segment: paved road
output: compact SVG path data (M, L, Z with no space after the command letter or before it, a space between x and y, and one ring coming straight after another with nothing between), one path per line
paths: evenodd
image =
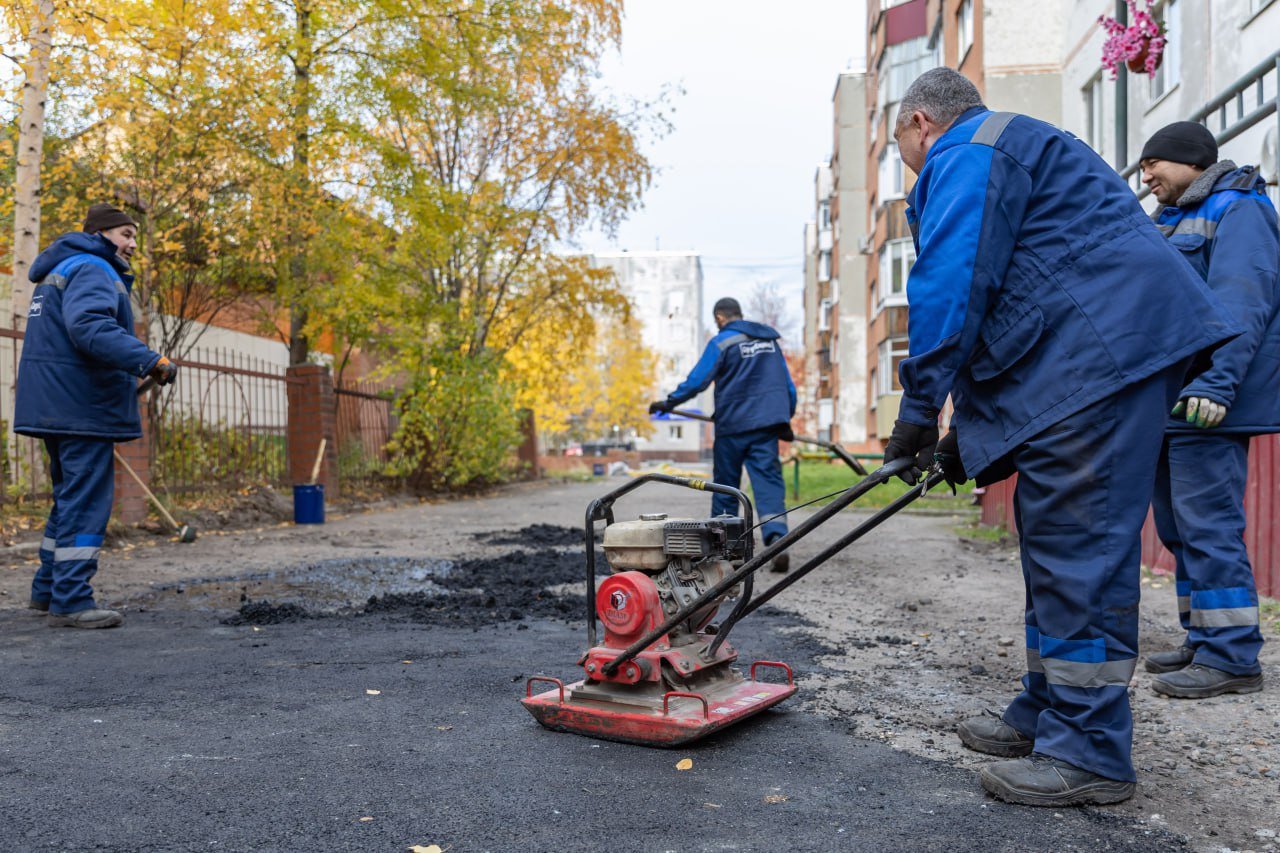
M393 615L337 616L262 627L222 625L218 614L181 609L175 600L131 615L125 629L100 633L46 629L39 619L9 609L0 613L0 792L0 845L6 850L395 850L434 843L449 851L993 850L1182 850L1179 839L1098 810L1045 811L1000 805L982 795L971 772L900 752L794 707L780 709L679 753L601 742L541 730L516 702L526 675L542 671L567 676L584 635L572 626L533 618L477 630L426 625ZM785 628L784 616L745 621L736 635L738 646L806 666L816 650ZM692 771L674 769L682 757L693 758Z

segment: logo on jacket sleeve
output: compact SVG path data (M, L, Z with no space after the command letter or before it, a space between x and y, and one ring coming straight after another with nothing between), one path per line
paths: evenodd
M43 307L44 295L41 294L33 296L29 309L28 317L32 318L41 316Z
M771 353L775 352L776 348L773 340L752 340L739 344L739 350L742 358L751 358L763 353Z

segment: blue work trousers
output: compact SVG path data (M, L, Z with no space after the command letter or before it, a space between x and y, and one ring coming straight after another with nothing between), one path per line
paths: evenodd
M754 497L758 523L763 521L762 536L766 544L786 534L788 528L785 516L785 486L778 454L778 432L775 427L717 436L714 443L714 465L713 482L735 488L740 488L744 463L749 476ZM741 515L741 508L735 499L726 495L712 494L712 515Z
M1068 417L1014 449L1014 461L1019 475L1014 498L1026 595L1027 674L1023 678L1024 691L1005 710L1004 721L1035 741L1035 751L1111 779L1135 781L1131 757L1133 724L1127 689L1134 671L1138 647L1141 534L1153 490L1166 419L1182 383L1184 364L1132 385Z
M1152 502L1158 534L1176 560L1176 583L1180 621L1187 633L1185 643L1196 652L1193 662L1237 675L1254 675L1261 671L1257 658L1263 642L1259 624L1258 596L1244 539L1245 525L1244 494L1247 480L1249 435L1176 432L1166 436Z
M48 602L50 614L71 614L96 607L90 582L98 567L98 557L112 509L114 486L113 441L83 438L47 438L44 443L48 452L53 494L53 501L39 553L41 564L33 579L31 600Z

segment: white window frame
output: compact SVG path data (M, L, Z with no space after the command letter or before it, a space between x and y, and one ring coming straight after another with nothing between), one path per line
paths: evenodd
M878 167L878 198L881 205L893 200L905 198L905 180L904 169L897 144L893 142L887 142L881 152Z
M974 42L974 23L973 0L963 0L957 12L957 28L958 48L956 65L958 69L963 63Z
M877 311L888 307L900 307L908 304L906 287L910 272L915 260L915 247L912 238L903 238L884 242L880 252L880 269L877 281ZM900 288L895 290L893 272L900 272Z
M1149 78L1149 103L1153 105L1173 91L1179 84L1179 72L1181 40L1181 7L1177 0L1167 0L1156 12L1156 17L1164 26L1166 42L1163 49L1162 60L1153 77Z
M678 440L683 440L683 435L682 424L669 424L669 435L670 439L680 441Z
M830 331L830 318L831 300L828 298L823 298L820 302L818 320L818 331Z
M891 337L881 341L877 348L877 396L883 397L892 394L900 394L902 389L898 383L897 372L894 368L893 359L898 356L907 357L909 353L909 343L906 335Z
M1086 143L1101 155L1103 151L1105 122L1104 95L1104 89L1102 72L1100 71L1090 80L1082 90L1082 95L1084 106L1084 126Z

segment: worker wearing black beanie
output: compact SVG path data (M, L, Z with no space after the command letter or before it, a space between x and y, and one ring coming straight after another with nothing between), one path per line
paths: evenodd
M137 228L137 222L122 210L107 203L96 203L90 206L83 224L83 231L90 234L95 234L125 225L131 225Z
M1188 121L1178 121L1164 127L1151 136L1142 150L1140 160L1157 159L1197 166L1201 169L1207 168L1218 160L1218 146L1212 133L1200 123Z

